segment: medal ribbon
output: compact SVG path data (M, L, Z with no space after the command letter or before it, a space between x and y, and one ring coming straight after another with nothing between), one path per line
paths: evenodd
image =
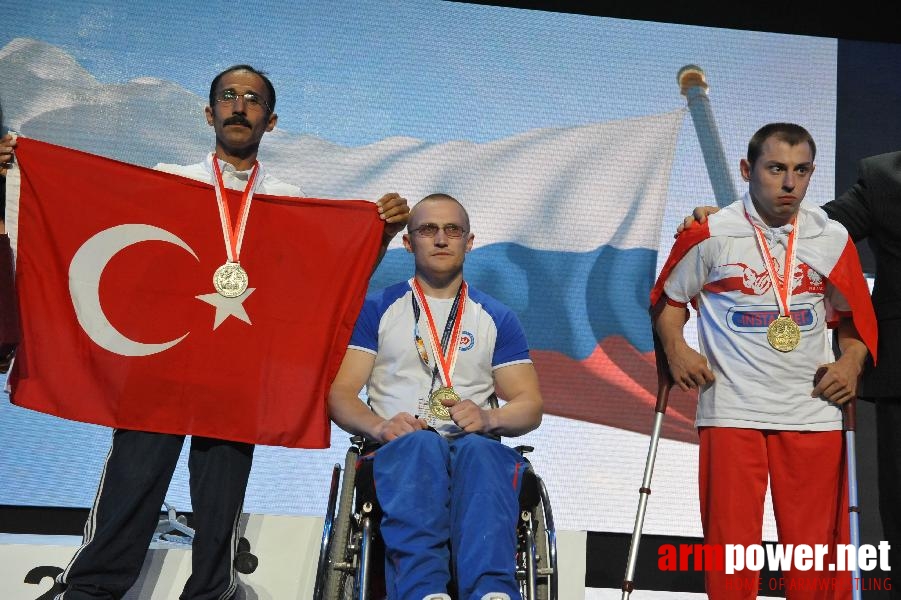
M228 262L238 263L242 243L250 208L256 185L256 178L259 167L259 162L255 161L247 183L243 192L239 208L238 219L232 229L231 220L222 173L215 155L213 153L212 160L215 177L214 186L217 199L228 260Z
M799 228L797 223L798 219L796 215L792 222L792 230L788 235L788 239L785 256L782 283L777 277L777 272L775 260L766 242L766 238L760 227L753 222L746 210L745 215L755 232L758 246L770 277L781 315L790 318L790 302L792 294L792 287L795 251L795 242Z
M439 371L444 387L452 387L451 377L454 370L459 348L460 337L468 287L465 281L461 284L445 325L443 339L439 341L436 326L430 309L421 286L415 277L411 281L411 287L413 291L414 317L418 328L418 305L422 306L426 314L430 340L436 362L435 370ZM422 342L417 329L416 334L417 349L423 362L428 366L428 357L425 353Z

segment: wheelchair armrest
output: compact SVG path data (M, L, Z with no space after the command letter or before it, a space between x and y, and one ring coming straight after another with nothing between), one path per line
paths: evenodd
M525 454L530 453L534 451L534 447L526 445L515 446L515 450L519 452L520 454L524 456Z

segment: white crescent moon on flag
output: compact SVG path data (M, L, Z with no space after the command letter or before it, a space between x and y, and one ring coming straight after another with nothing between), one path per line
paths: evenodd
M111 324L103 311L99 296L99 286L102 273L111 258L126 247L143 241L158 241L167 242L181 247L197 259L196 253L182 240L166 230L146 224L123 224L102 231L89 238L75 253L69 267L69 290L78 321L85 333L97 344L108 351L125 356L147 356L167 350L183 340L190 332L176 339L164 343L148 344L135 341L122 334Z

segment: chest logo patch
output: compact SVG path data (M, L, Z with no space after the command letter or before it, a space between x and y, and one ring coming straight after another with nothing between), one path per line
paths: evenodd
M473 348L475 343L475 338L473 334L466 330L462 330L460 336L459 351L467 351Z
M745 333L765 332L772 322L776 320L780 315L779 307L775 305L769 306L739 306L729 308L727 315L727 323L730 330ZM792 305L791 312L792 319L798 325L801 331L807 331L812 329L816 326L817 316L813 306L809 304Z

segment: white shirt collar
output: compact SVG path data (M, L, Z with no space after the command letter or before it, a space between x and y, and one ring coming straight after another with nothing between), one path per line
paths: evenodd
M800 234L802 238L816 237L822 234L830 219L820 207L803 200L800 206L797 219ZM746 192L742 199L743 206L753 223L762 230L771 247L777 243L786 246L788 234L794 229L790 223L779 227L770 227L761 218L748 192Z
M239 171L231 164L218 158L221 173L222 172L224 181L227 187L231 187L241 182L246 183L252 170L250 169ZM215 184L214 178L215 178L212 161L215 156L215 152L210 152L206 157L203 164L211 182ZM257 181L262 181L265 176L265 171L261 162L259 164L259 170L257 176Z

